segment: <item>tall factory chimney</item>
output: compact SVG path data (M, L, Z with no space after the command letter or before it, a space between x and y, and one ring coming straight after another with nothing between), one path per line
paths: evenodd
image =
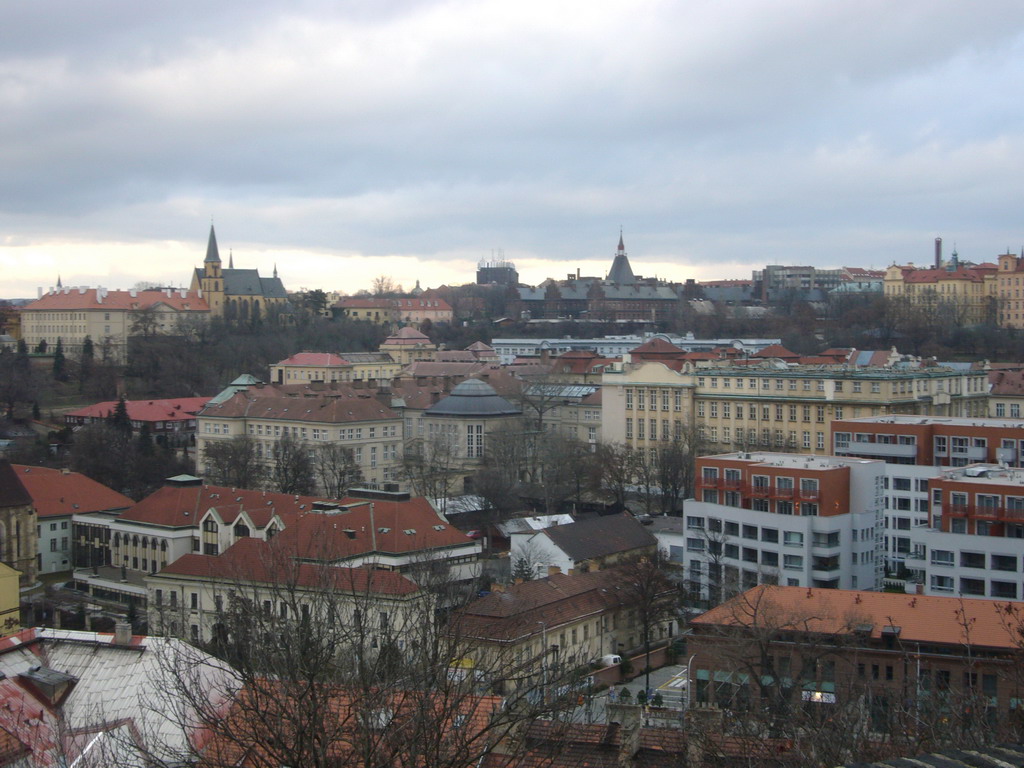
M942 238L938 236L935 240L935 263L934 265L935 269L940 269L942 264Z

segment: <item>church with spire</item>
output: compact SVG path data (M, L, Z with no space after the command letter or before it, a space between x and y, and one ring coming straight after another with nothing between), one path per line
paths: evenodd
M521 319L570 319L603 322L643 322L656 323L668 320L678 312L682 287L657 278L646 278L633 272L625 247L622 230L610 269L605 278L568 274L565 280L548 279L538 286L517 285L514 289L517 298L512 303L512 312Z
M229 253L229 265L223 268L214 228L211 223L206 255L203 266L194 270L190 289L201 291L209 306L211 315L232 320L245 321L287 311L288 297L282 282L278 276L276 265L272 277L261 277L257 269L236 269L233 264L233 254Z

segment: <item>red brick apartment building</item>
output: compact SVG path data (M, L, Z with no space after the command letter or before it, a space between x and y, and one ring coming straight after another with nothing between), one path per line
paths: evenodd
M978 462L1003 463L1013 467L1024 466L1024 420L980 417L930 417L903 415L892 415L832 421L831 427L833 455L879 459L891 464L908 464L956 467Z
M694 619L687 649L692 653L690 687L693 705L715 705L735 711L803 712L841 719L845 707L856 707L870 712L873 732L884 732L896 723L921 722L934 714L949 727L969 725L970 717L983 715L987 724L1017 716L1023 702L1024 672L1021 667L1024 605L1008 602L872 592L829 590L759 585Z

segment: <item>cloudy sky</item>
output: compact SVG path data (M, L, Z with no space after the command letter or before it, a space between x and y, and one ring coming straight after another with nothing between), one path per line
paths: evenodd
M276 262L287 287L355 291L386 272L406 285L470 282L478 259L504 253L531 284L581 268L585 275L607 271L621 225L635 272L679 279L743 277L765 263L868 266L930 261L936 236L977 262L1024 245L1021 184L1024 168L1024 4L1015 1L638 0L634 2L431 0L146 3L106 0L37 0L6 4L0 39L0 297L31 296L61 275L65 284L125 288L140 280L182 285L202 259L211 219L225 257L268 274Z

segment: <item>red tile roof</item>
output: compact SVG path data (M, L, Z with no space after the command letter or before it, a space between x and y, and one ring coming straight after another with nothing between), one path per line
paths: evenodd
M988 372L988 378L991 386L989 395L1002 396L1024 396L1024 371L1018 370L1007 370L992 370Z
M415 497L407 501L369 500L354 498L342 499L340 504L354 506L344 514L321 514L307 509L285 522L287 527L276 537L298 556L308 560L342 561L373 552L405 554L427 550L473 545L474 540L444 521L425 498Z
M701 626L747 626L754 616L769 617L780 628L791 626L799 631L847 634L864 625L871 625L870 637L878 639L883 628L892 625L901 627L899 637L902 642L1017 649L1020 642L1015 629L1024 626L1024 604L1014 602L877 592L867 592L760 585L697 617L692 623Z
M217 508L225 520L232 520L243 507L258 528L267 525L275 514L292 517L311 509L313 501L327 501L317 497L308 497L254 490L246 490L210 485L186 485L168 484L138 502L121 515L121 520L171 527L190 527L197 526L205 513L212 508Z
M209 401L209 397L192 397L158 400L135 400L125 401L129 418L134 421L152 422L163 421L183 421L192 419ZM66 413L66 417L97 418L105 418L113 413L117 406L117 401L106 401Z
M368 421L397 420L400 416L374 396L374 391L342 385L320 390L308 388L299 393L292 394L283 387L251 387L235 394L223 402L209 405L202 412L203 417L265 419L334 424Z
M272 584L282 584L314 588L327 588L358 594L408 595L419 590L416 584L398 572L359 567L353 568L296 563L286 542L279 535L269 542L253 538L241 538L220 555L186 554L162 569L160 575L205 578L221 581Z
M114 290L105 291L100 301L97 297L97 289L93 288L84 289L70 288L46 294L25 306L22 311L47 310L122 310L133 311L157 306L161 304L176 310L209 311L208 303L194 291L169 290L154 290L136 291Z
M417 344L430 343L430 339L425 334L410 326L405 326L400 329L394 334L386 338L382 345L413 345Z
M314 701L320 701L325 733L307 747L323 759L323 764L342 766L371 764L380 768L405 768L411 765L437 764L460 768L474 768L492 745L489 737L503 732L501 728L490 729L492 718L503 707L503 699L499 696L441 693L430 690L405 690L400 688L357 690L336 686L309 692ZM235 698L226 727L216 729L196 763L199 768L234 766L238 768L266 768L283 764L306 765L285 740L292 738L293 709L300 705L288 693L276 689L280 684L270 680L252 681ZM380 732L380 739L367 730L367 718L386 713L390 730ZM408 734L420 734L430 743L422 745L423 754L410 755ZM268 722L281 724L268 733ZM371 749L372 755L364 754L363 747ZM388 738L388 734L403 734L397 738Z
M656 337L630 351L631 356L634 360L647 359L657 359L665 357L671 357L680 356L684 354L683 350L663 339Z
M12 465L19 479L32 498L38 517L42 518L83 513L126 509L135 504L133 500L81 474L64 470L24 465Z
M791 359L795 359L799 356L795 353L778 344L774 344L763 348L750 356L754 358L768 358Z

